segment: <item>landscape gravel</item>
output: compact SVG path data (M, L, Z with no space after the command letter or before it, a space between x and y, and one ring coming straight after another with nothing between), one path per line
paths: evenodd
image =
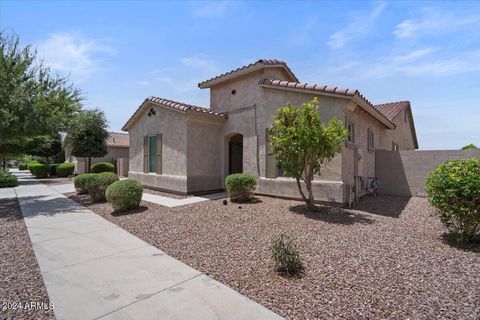
M176 258L203 272L289 319L480 319L480 256L477 252L462 250L445 242L444 237L446 231L425 198L379 197L365 199L353 210L323 206L319 213L309 213L301 202L259 196L254 204L222 204L222 200L204 202L173 208L142 202L140 208L129 214L113 214L109 204L92 204L88 197L72 195L73 199L86 206L93 211ZM306 270L300 277L286 278L276 273L269 249L272 241L281 232L293 237Z
M49 300L28 233L17 199L0 199L0 311L0 319L55 319L52 309L48 308Z

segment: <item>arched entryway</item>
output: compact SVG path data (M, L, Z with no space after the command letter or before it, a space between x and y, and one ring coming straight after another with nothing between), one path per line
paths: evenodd
M243 173L243 135L239 134L235 134L229 139L228 148L228 162L229 166L228 171L229 174L239 173Z

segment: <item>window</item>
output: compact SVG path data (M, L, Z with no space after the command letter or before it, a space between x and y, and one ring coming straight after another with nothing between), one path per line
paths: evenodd
M367 139L368 147L369 149L373 149L375 148L374 143L374 135L373 131L369 128L367 130Z
M349 121L347 122L348 138L348 142L353 143L351 144L355 143L355 127L353 122Z
M159 174L163 173L162 172L162 134L158 134L155 136L148 136L144 137L144 172L147 173L151 172Z
M392 150L395 151L399 151L399 147L398 144L397 144L393 142L392 143Z

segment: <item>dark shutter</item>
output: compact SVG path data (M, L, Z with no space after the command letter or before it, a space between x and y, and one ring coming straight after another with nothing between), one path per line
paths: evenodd
M272 150L269 137L269 128L265 128L265 136L266 156L266 171L265 176L268 178L276 178L276 174L277 172L276 167L276 163L274 155L272 151Z
M157 151L156 158L157 170L157 174L162 174L162 134L157 134Z
M148 173L149 169L149 156L148 158L149 139L148 137L144 137L143 152L144 155L143 160L143 171L146 173Z

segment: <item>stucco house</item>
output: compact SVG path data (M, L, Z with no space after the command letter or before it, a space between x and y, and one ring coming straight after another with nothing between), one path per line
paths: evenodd
M366 191L366 186L370 178L375 176L375 151L380 149L389 150L413 150L418 148L411 106L408 101L395 102L374 105L357 90L314 84L301 83L285 62L276 60L259 60L253 63L222 74L198 84L199 89L210 89L210 109L157 97L147 97L122 128L130 135L129 177L137 180L146 186L184 194L201 193L224 189L224 178L230 173L245 172L259 177L256 193L297 199L299 195L294 179L281 176L270 148L267 133L272 124L272 116L275 110L288 102L297 105L317 97L319 101L321 118L326 122L335 117L343 121L349 132L349 138L338 155L326 165L321 175L314 179L313 188L316 199L329 202L348 203L362 196Z
M126 176L128 172L129 144L129 137L127 133L114 132L110 132L106 140L107 150L108 153L103 157L93 158L91 160L91 164L102 162L106 162L114 164L117 168L117 174ZM65 161L68 162L73 162L75 165L75 174L81 174L87 172L87 158L76 157L71 154L72 150L72 146L68 141L68 137L64 141Z

